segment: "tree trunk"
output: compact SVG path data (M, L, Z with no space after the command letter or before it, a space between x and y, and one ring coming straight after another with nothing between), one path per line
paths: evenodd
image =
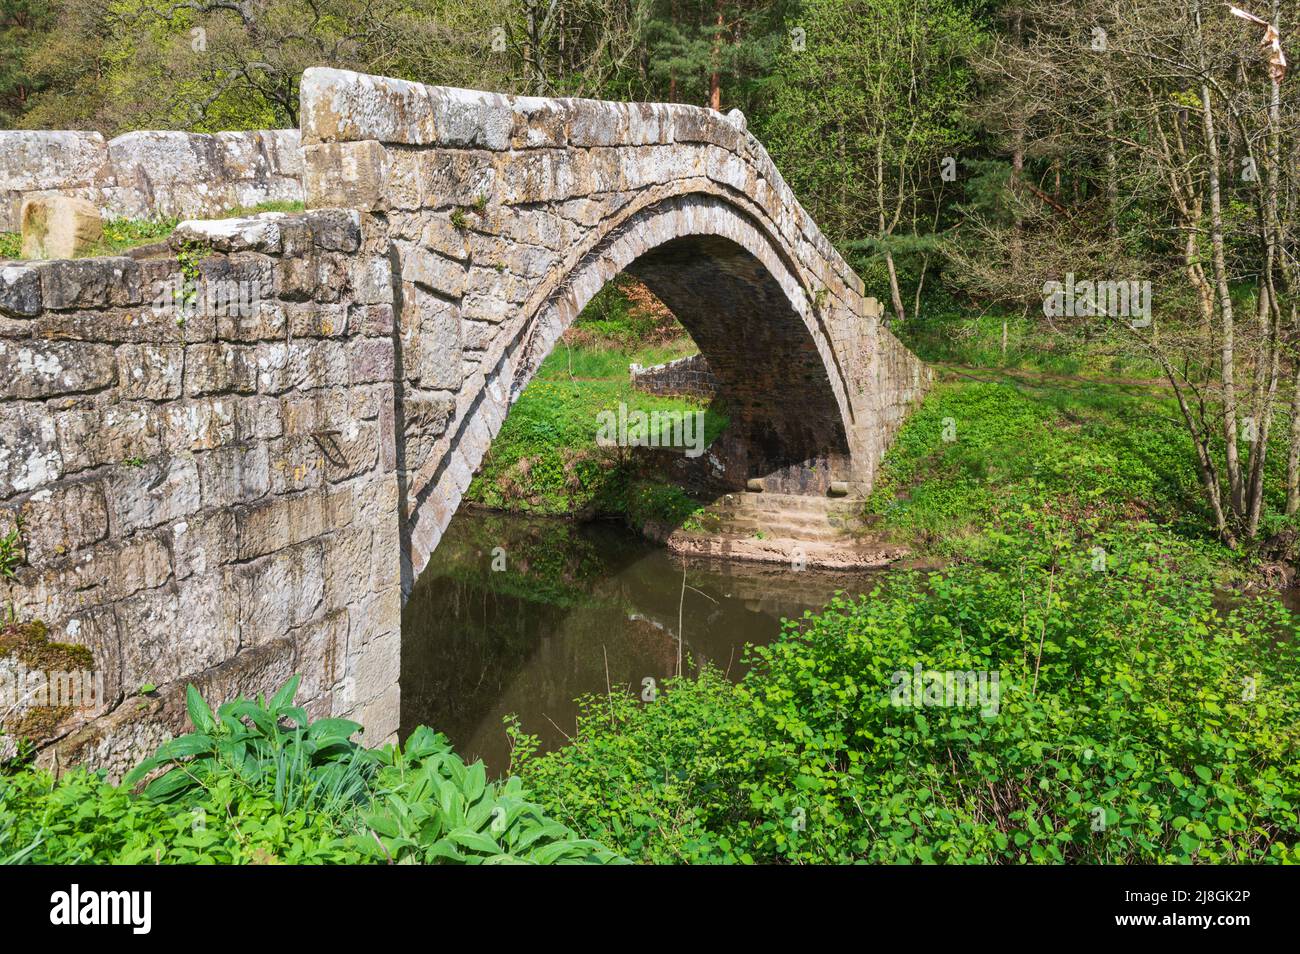
M1239 459L1237 405L1235 369L1234 315L1228 280L1225 255L1220 177L1221 165L1210 86L1202 82L1200 89L1203 132L1207 153L1207 182L1210 204L1210 232L1213 268L1221 318L1220 351L1220 382L1222 390L1223 434L1225 445L1225 468L1229 486L1230 508L1239 520L1246 517L1245 489ZM1199 4L1195 8L1196 38L1203 51ZM1204 52L1201 56L1202 74L1206 72Z
M724 0L715 0L716 22L717 31L713 43L712 57L713 67L710 77L710 107L716 111L721 111L721 50L723 42L724 16Z

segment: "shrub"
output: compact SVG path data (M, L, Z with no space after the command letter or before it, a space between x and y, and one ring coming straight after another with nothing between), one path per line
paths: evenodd
M192 686L186 696L194 731L170 741L128 775L122 786L109 785L100 774L77 769L56 780L47 772L28 767L0 779L0 862L11 863L604 863L621 861L616 855L547 818L526 796L518 779L488 783L481 762L467 767L441 735L420 727L404 745L367 750L350 739L362 727L342 719L312 721L292 702L298 683L297 676L269 701L234 700L212 712Z
M587 699L573 745L517 766L550 813L633 858L656 861L1237 863L1300 862L1300 764L1300 692L1295 618L1275 600L1257 599L1226 606L1200 572L1187 572L1179 546L1147 526L1099 540L1111 557L1104 572L1094 571L1089 548L1062 547L1040 535L1002 534L988 565L964 565L942 574L895 573L867 597L834 600L821 614L790 623L780 642L751 651L751 672L734 688L714 673L676 681L649 706L620 695ZM899 707L890 701L891 678L918 665L925 671L999 672L997 715L960 707Z

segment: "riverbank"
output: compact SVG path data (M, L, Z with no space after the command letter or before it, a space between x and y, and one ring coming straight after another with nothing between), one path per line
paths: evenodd
M1300 620L1271 594L1253 597L1289 568L1288 527L1280 520L1255 550L1230 550L1210 535L1196 488L1191 448L1167 394L1145 381L1062 369L949 367L891 447L863 515L871 526L942 568L928 574L895 569L785 625L780 639L749 651L747 675L736 685L710 672L668 682L652 706L618 689L588 696L568 744L543 756L527 733L514 726L512 768L557 818L636 859L660 862L788 862L1243 863L1300 861L1300 769L1292 755L1300 743ZM966 674L985 681L962 700L951 683ZM1270 496L1281 492L1276 468L1268 473Z
M652 522L689 525L707 501L692 496L672 474L673 453L642 453L642 448L600 446L597 441L603 412L645 413L702 414L705 446L715 440L729 422L725 408L716 402L648 394L633 387L629 369L634 362L647 367L695 353L695 346L680 325L639 282L622 278L604 288L562 338L511 410L465 495L465 503L511 513L562 516L578 520L615 518L639 529Z
M694 676L710 665L734 680L743 674L746 648L778 639L783 620L818 611L838 593L869 590L872 576L858 572L832 572L722 558L681 558L615 520L577 522L562 518L464 509L455 516L404 608L402 622L402 736L421 724L439 727L467 760L483 758L493 776L508 773L512 748L502 722L506 719L537 738L546 752L562 748L576 728L577 699L591 693L626 692L641 696L682 672Z

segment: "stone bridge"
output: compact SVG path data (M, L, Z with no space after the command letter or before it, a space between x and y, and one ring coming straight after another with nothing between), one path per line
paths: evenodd
M435 87L314 68L301 81L302 186L308 213L183 223L167 244L116 258L0 265L0 537L16 529L21 563L0 589L22 618L46 621L50 639L89 648L104 688L92 706L61 714L44 757L101 764L115 772L184 722L182 691L188 681L217 696L267 691L299 671L309 712L358 718L373 744L398 728L401 608L515 399L583 306L620 271L636 274L676 314L701 349L732 418L729 475L786 492L868 491L887 441L929 383L928 371L884 328L875 302L803 210L737 111L728 116L689 106L524 98Z

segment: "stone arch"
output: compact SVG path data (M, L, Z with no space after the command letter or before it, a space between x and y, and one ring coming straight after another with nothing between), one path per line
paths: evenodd
M846 382L812 295L787 251L752 206L710 182L690 181L659 190L626 208L548 274L512 323L503 327L500 342L446 433L445 449L436 448L408 480L409 584L423 569L512 405L582 309L614 277L627 270L643 280L677 315L705 355L755 449L754 467L798 466L818 455L830 469L825 479L848 472L853 411Z
M923 366L882 327L879 307L803 208L739 113L726 115L682 104L641 104L511 96L439 87L318 68L306 71L301 86L306 201L309 207L348 207L365 212L366 245L389 252L398 351L394 416L400 484L404 591L424 566L518 393L580 310L608 281L625 268L639 274L682 319L740 409L756 476L777 472L800 488L799 468L815 461L819 468L813 492L833 477L859 493L869 490L880 454L908 408L929 383Z

